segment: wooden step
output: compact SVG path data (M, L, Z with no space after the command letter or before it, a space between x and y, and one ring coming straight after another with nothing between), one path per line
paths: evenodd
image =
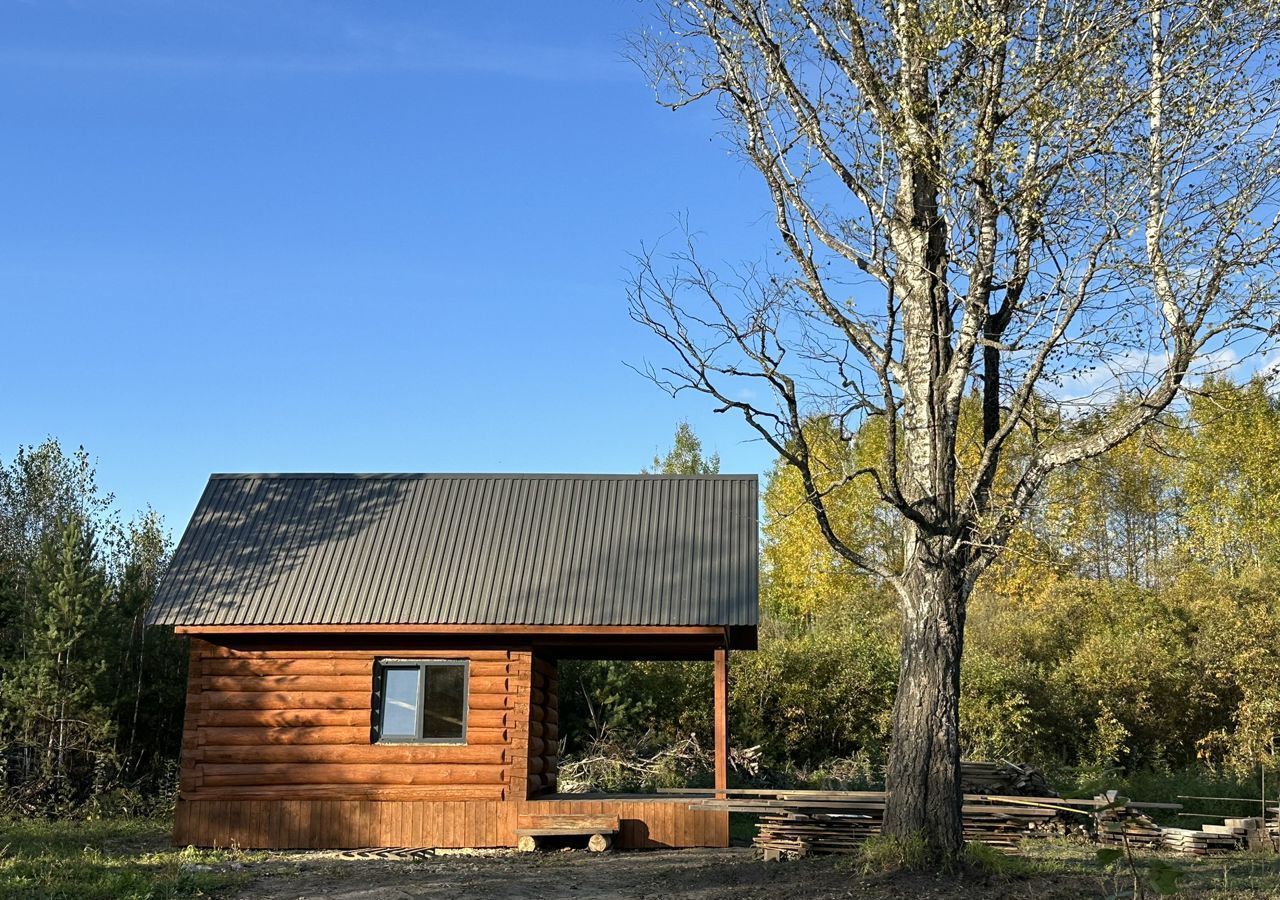
M560 815L551 814L547 815L520 815L517 820L517 834L614 834L620 829L618 816L600 815L576 815L568 814Z
M536 850L539 838L558 837L588 837L588 849L595 852L601 852L611 848L613 835L618 832L620 825L618 816L596 815L523 815L518 817L516 833L518 839L517 848L527 853Z

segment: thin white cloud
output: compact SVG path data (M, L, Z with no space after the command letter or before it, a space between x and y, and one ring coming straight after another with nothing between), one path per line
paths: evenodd
M0 47L0 67L86 71L144 72L177 76L238 75L247 76L308 75L341 75L386 71L452 72L494 75L520 79L558 81L636 79L636 75L618 53L598 47L537 43L427 29L383 28L349 25L326 35L328 46L315 51L271 53L219 50L180 52L138 50Z

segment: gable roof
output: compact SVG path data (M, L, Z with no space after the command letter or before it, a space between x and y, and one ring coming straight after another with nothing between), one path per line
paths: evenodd
M216 474L212 475L158 590L147 621L166 625L503 625L748 626L757 624L757 478L753 476L551 475L479 474Z

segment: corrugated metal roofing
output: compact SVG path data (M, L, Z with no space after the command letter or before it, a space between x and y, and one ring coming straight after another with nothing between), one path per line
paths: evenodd
M758 621L756 476L453 475L421 474L383 475L283 474L212 476L175 553L148 617L152 623L179 625L432 624L609 625L754 625Z

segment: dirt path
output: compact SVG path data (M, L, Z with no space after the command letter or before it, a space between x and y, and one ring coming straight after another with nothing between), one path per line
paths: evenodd
M611 900L623 898L694 898L698 900L753 900L757 898L872 898L876 900L908 900L912 898L1072 898L1097 893L1074 878L1054 877L1033 879L960 881L932 876L863 877L840 868L836 858L777 863L760 862L747 847L722 850L628 852L597 854L576 851L529 854L443 855L420 861L352 861L314 855L283 856L266 865L270 871L250 884L239 897L278 900L325 897L340 900L415 900L423 898L505 898L512 900L575 897Z

